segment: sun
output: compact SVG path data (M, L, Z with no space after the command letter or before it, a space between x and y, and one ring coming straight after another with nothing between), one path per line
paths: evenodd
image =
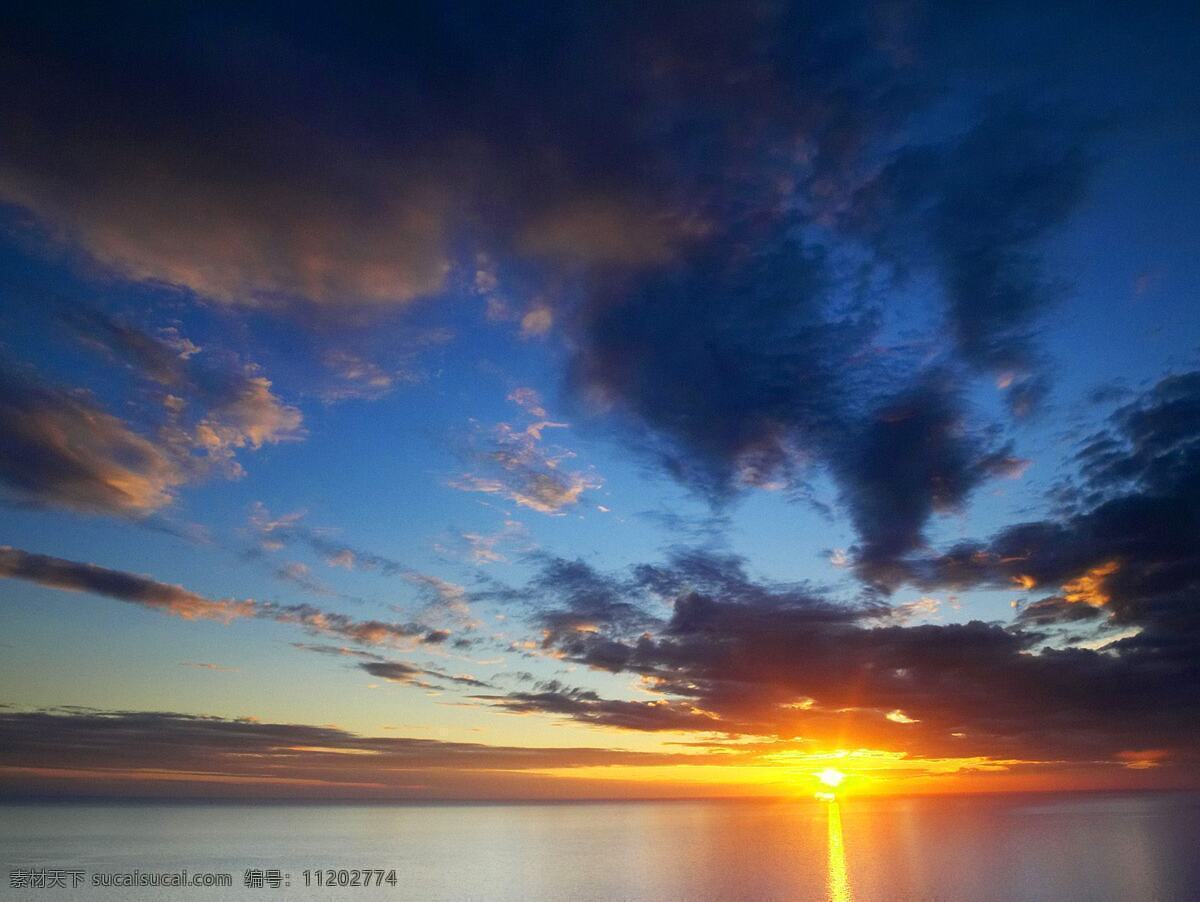
M815 775L819 781L831 789L835 789L845 780L846 776L843 772L830 767L819 772Z

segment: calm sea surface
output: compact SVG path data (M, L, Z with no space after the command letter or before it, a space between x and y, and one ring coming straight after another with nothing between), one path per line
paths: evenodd
M1019 900L1200 900L1200 796L1191 793L930 799L665 802L554 804L321 805L301 806L48 804L0 806L0 897L31 900L284 899L741 900ZM232 888L96 888L95 874L183 871L231 874ZM83 870L85 883L77 890L12 888L12 871ZM334 882L353 879L353 869L395 870L396 886L331 888L305 887L304 871L320 871ZM246 888L246 869L278 873L291 886Z

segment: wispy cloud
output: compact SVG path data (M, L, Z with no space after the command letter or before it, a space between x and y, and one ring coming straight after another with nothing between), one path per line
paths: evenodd
M603 481L592 471L571 470L565 464L575 456L572 452L544 441L546 430L567 429L567 424L547 419L545 409L538 394L531 388L519 388L507 396L533 419L522 427L502 422L487 430L477 429L471 440L470 458L477 469L450 481L450 486L459 490L497 495L540 513L556 515L577 503L585 491L600 487Z
M315 635L333 636L369 646L384 645L409 647L422 643L439 644L447 638L442 632L420 623L363 619L305 604L278 604L247 599L211 599L177 585L162 583L148 577L25 551L7 546L0 546L0 578L17 579L61 590L91 593L170 614L187 620L206 619L228 622L240 619L255 618L295 625Z
M239 672L237 668L226 667L212 662L189 662L181 662L180 666L213 672L230 673L234 673Z
M290 544L303 544L323 559L327 566L350 570L376 571L386 576L398 576L412 571L398 560L364 549L339 542L333 530L309 526L303 522L307 512L297 511L275 516L260 502L255 502L250 511L249 524L256 536L259 548L264 551L275 552Z

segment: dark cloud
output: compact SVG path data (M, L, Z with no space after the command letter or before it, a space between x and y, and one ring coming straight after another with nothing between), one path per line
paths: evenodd
M631 584L620 584L597 572L585 562L548 556L534 556L541 564L540 572L529 587L537 594L539 601L537 620L544 630L545 644L549 646L572 634L600 631L625 634L643 629L655 621L641 606L628 600Z
M337 728L154 712L109 712L81 709L22 711L6 708L0 714L0 793L9 796L35 793L170 797L214 796L344 798L529 797L563 792L564 787L545 775L523 779L512 778L513 773L605 765L649 765L707 763L712 756L690 753L642 753L603 748L523 748L419 739L360 736Z
M642 430L641 438L672 474L718 500L743 487L790 478L805 452L841 423L849 389L837 375L866 339L868 324L853 318L827 322L822 313L824 271L820 255L778 231L773 235L723 236L690 255L684 263L609 297L598 298L581 312L577 327L581 336L571 375L579 393L612 408Z
M465 2L425 10L408 8L365 20L330 10L283 16L261 8L215 17L128 5L66 21L30 9L14 19L0 50L4 79L29 86L3 103L9 151L0 174L0 197L31 212L48 234L79 247L98 264L126 278L174 285L227 305L356 307L405 303L446 289L461 246L480 243L557 267L633 267L660 264L706 228L714 195L732 196L747 181L778 197L799 156L807 173L837 176L861 139L862 119L900 106L899 91L881 82L887 59L871 43L871 13L824 11L815 24L808 9L733 10L719 2L680 12L622 5L587 11L522 4L500 13L486 4Z
M438 688L429 685L422 678L426 676L475 688L489 688L490 684L469 675L452 675L436 669L416 667L402 662L380 661L361 662L358 667L371 675L391 682L406 683L422 686L428 688Z
M293 642L292 647L302 650L320 654L349 657L361 658L369 660L380 660L379 656L371 652L361 649L334 645L315 643Z
M705 194L712 212L706 233L652 271L625 279L596 279L564 324L572 342L571 383L580 397L617 417L633 440L681 481L718 503L751 486L781 489L806 499L809 479L822 470L832 475L860 534L861 570L871 580L894 580L893 559L920 547L930 514L955 508L985 479L1018 471L1010 449L984 438L954 385L981 371L995 378L1016 414L1032 410L1051 387L1035 340L1038 318L1063 291L1062 280L1043 270L1042 246L1079 206L1091 170L1094 135L1077 121L1043 105L1037 96L956 98L956 114L938 108L936 127L897 132L912 103L936 105L941 88L919 83L921 76L866 39L868 18L847 10L813 35L782 32L778 52L806 51L805 86L823 99L818 122L767 64L768 98L779 114L777 139L795 125L813 156L795 166L784 203L765 182L739 181L735 200L720 182ZM877 346L883 314L908 303L905 278L880 285L874 278L884 270L903 275L933 272L940 283L949 343L930 336L925 345L942 362L931 372L917 354ZM769 160L753 159L754 173L772 173ZM913 14L914 38L928 22Z
M106 17L81 16L72 26L33 13L15 24L2 54L4 77L25 80L37 70L37 89L9 97L4 105L12 151L0 175L0 197L31 210L53 232L77 245L102 266L127 278L179 286L225 304L268 304L299 300L315 303L404 301L439 289L445 276L447 196L428 166L409 156L403 164L355 145L350 134L331 125L332 96L323 104L310 95L306 125L289 115L306 82L317 93L314 50L250 15L226 25L183 11L162 16L130 4ZM121 39L122 33L153 33L157 51ZM202 33L211 53L196 54L190 41ZM51 145L60 149L54 163L42 156Z
M1023 607L1016 618L1019 623L1041 627L1095 620L1104 616L1100 610L1088 604L1075 603L1058 596L1048 596Z
M0 577L21 580L68 591L87 592L159 610L187 619L213 619L227 622L237 618L255 616L256 607L252 601L212 600L189 591L178 585L165 584L146 577L38 554L33 554L8 546L0 546Z
M1040 243L1071 214L1081 201L1091 166L1088 150L1090 135L1061 110L1034 110L1012 101L994 101L966 133L942 144L903 150L863 192L869 197L855 214L868 220L886 255L899 259L901 268L924 264L936 271L946 298L947 320L959 354L974 367L1001 377L1015 412L1027 411L1046 390L1032 336L1037 319L1065 287L1044 273L1039 256Z
M87 592L165 612L186 619L215 619L227 622L241 618L258 618L298 626L315 635L335 636L368 646L380 645L439 644L446 640L442 633L422 623L358 619L342 613L304 604L281 604L231 599L213 600L176 585L162 583L146 577L55 557L31 553L7 546L0 546L0 578L18 579L61 590Z
M761 609L768 619L772 611L801 607L817 619L852 619L881 615L890 609L877 603L849 607L825 601L806 584L770 583L757 582L747 574L743 558L710 550L676 550L666 564L645 564L634 567L626 577L600 572L580 560L569 560L548 555L531 555L530 560L539 564L539 572L520 592L510 592L509 600L522 600L531 606L531 621L542 630L542 647L573 657L585 658L592 667L617 672L629 665L633 650L642 639L664 630L672 615L679 617L678 599L717 596Z
M513 692L503 696L483 695L474 697L513 714L538 714L561 715L576 721L599 726L642 731L731 731L730 726L686 703L657 702L653 703L603 699L594 691L565 686L554 680L535 686L535 692Z
M188 471L170 449L131 428L127 423L103 410L92 398L41 384L0 364L0 478L11 497L23 502L64 507L84 512L142 516L169 504L176 488L188 479Z
M963 408L946 375L940 373L883 404L831 460L831 468L839 476L843 499L862 543L856 550L856 563L862 577L885 586L897 581L895 561L923 545L923 527L933 513L955 510L965 502L972 490L991 477L1019 474L1024 462L1014 457L1011 446L995 448L984 437L973 435L965 424Z
M1067 570L1061 595L1033 603L1013 625L979 622L906 626L898 611L877 603L856 606L833 603L814 590L752 580L735 557L695 554L608 579L608 592L629 603L644 604L649 589L671 603L670 617L637 633L624 627L622 619L592 622L586 630L547 633L549 645L559 657L605 671L636 674L660 698L650 701L607 700L590 691L550 685L487 700L510 710L553 714L591 723L646 730L684 729L809 741L836 748L849 737L869 747L901 749L915 756L988 756L1024 760L1117 761L1120 752L1153 744L1182 766L1194 760L1200 699L1191 688L1198 669L1195 636L1181 627L1194 619L1184 593L1158 598L1159 631L1144 617L1142 633L1099 648L1048 644L1044 626L1097 624L1103 614L1075 615L1067 606L1088 607L1107 595L1102 607L1119 626L1128 599L1112 573ZM534 598L543 590L536 583L528 589Z
M902 356L872 353L877 317L869 307L833 314L826 254L802 244L783 224L763 234L723 235L666 271L592 300L579 314L571 380L579 393L618 415L638 442L674 476L719 504L749 486L782 490L806 499L808 480L821 469L833 476L860 536L863 575L886 582L891 560L922 545L925 524L934 512L956 509L985 479L1020 472L1012 450L970 423L971 415L955 385L964 375L956 366L922 371Z
M371 675L390 682L401 683L432 689L441 688L422 679L428 672L423 669L401 662L377 661L360 662L357 666Z
M1086 439L1076 457L1080 475L1069 487L1070 504L1062 516L1006 527L987 541L963 543L938 556L917 559L908 563L913 580L928 586L1014 585L1027 589L1046 589L1070 604L1089 606L1104 613L1107 625L1141 632L1117 643L1130 658L1160 661L1191 673L1200 657L1200 621L1193 602L1200 590L1200 378L1200 373L1191 372L1166 378L1112 414L1106 429Z

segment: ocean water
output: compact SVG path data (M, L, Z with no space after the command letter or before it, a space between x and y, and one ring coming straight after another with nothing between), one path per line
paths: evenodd
M276 805L177 804L53 804L0 806L0 897L33 900L401 900L827 900L859 902L921 900L1056 900L1200 900L1200 794L1081 794L905 799L629 802L532 804ZM231 887L98 887L94 880L105 874L176 872L230 874ZM82 872L80 888L15 888L11 879L55 870ZM336 886L354 880L356 871L383 871L381 886ZM246 887L247 869L252 883L262 871L265 885Z

